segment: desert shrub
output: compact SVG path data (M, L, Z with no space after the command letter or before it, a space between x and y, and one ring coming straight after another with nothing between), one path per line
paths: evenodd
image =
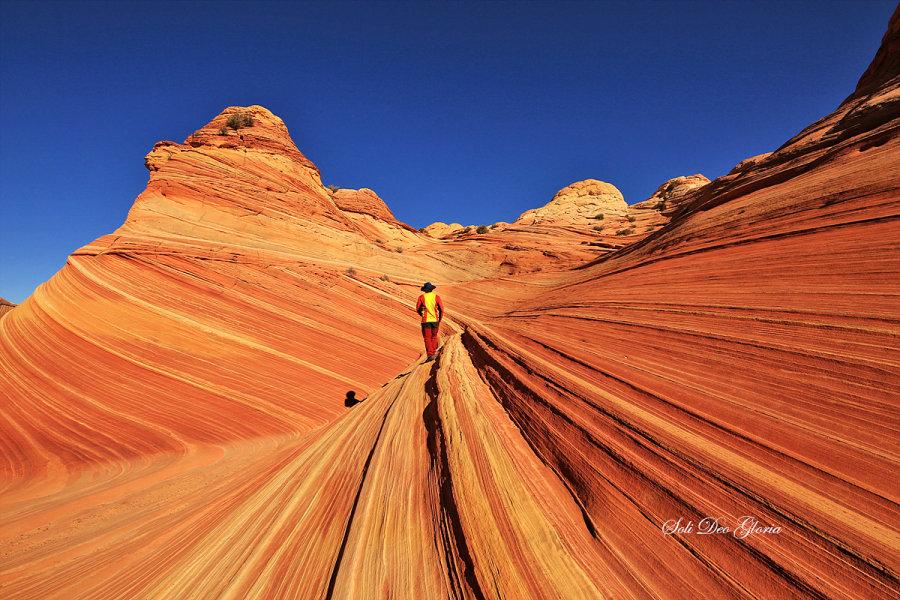
M396 246L394 250L398 253L403 253L404 249L402 246Z
M339 190L340 189L339 186L338 186L334 184L329 184L325 187L332 192L335 192Z
M626 229L621 229L617 231L616 230L616 235L619 236L623 236L630 235L634 230L630 228L624 228Z
M604 220L605 218L605 214L601 213L597 213L599 214L595 215L594 219L599 220Z
M238 112L240 113L234 113L227 118L226 125L230 128L236 130L245 127L250 127L254 124L252 116L248 113Z
M657 210L663 210L667 207L665 201L660 201L653 207Z
M489 229L486 225L481 225L477 227L476 232L476 233L481 234L488 233Z
M632 215L628 215L626 218L628 222L633 223L636 221L636 217Z
M219 130L219 134L224 136L228 134L228 128L223 126Z
M351 277L355 277L357 273L356 269L352 266L351 266L346 269L346 274Z
M653 231L655 228L656 227L651 225L646 228L646 231L649 232Z
M375 242L378 244L384 244L384 240L380 238L376 238Z
M384 282L389 282L391 281L389 276L387 274L383 274L382 276L381 274L380 280Z
M593 230L600 232L604 230L604 227L602 226L595 226L594 225Z

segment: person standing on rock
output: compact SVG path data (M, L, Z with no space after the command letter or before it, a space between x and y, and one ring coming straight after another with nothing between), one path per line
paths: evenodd
M434 291L436 286L427 281L421 288L422 293L417 300L416 311L421 317L421 327L428 361L434 360L438 346L438 335L440 323L444 312L442 300Z

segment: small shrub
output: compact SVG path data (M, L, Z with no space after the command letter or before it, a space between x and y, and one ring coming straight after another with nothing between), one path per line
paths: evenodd
M605 218L605 214L601 213L598 213L594 218L594 219L599 220L604 220Z
M403 253L404 250L402 246L396 246L394 250L398 253Z
M594 225L593 230L600 232L604 230L604 227L602 226L595 226Z
M498 223L497 225L496 223L489 226L490 229L494 229L498 227Z
M339 190L340 189L339 186L338 186L334 184L330 184L325 187L332 192L335 192Z
M628 215L626 218L628 222L633 223L636 221L636 217L632 215Z
M623 236L630 235L634 230L630 228L625 228L627 229L621 229L617 231L616 232L616 236Z
M657 210L663 210L667 207L665 201L660 201L653 207Z
M646 231L649 232L653 231L655 228L656 227L651 225L646 228Z
M380 238L378 238L374 241L378 244L384 244L384 240Z
M386 274L383 274L380 278L381 281L385 282L389 282L391 281L390 277Z
M489 232L489 228L485 225L481 225L477 227L476 232L476 233L480 234L484 234Z
M351 277L355 277L357 273L356 269L352 266L346 269L346 274Z
M226 125L232 129L237 130L244 127L250 127L254 124L252 116L248 113L238 112L240 113L234 113L227 118Z
M228 128L224 126L219 129L219 134L224 136L228 134Z

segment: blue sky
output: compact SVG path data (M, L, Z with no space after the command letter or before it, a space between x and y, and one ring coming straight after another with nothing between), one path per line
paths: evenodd
M148 179L142 158L158 139L182 140L228 105L263 104L284 119L300 149L320 167L325 183L376 189L400 219L418 227L437 220L475 224L514 219L522 211L546 203L558 189L576 180L595 177L618 185L630 203L642 200L667 178L700 172L714 179L748 156L772 150L809 123L831 111L850 92L877 49L895 3L889 1L815 2L377 3L75 3L3 2L0 28L0 295L19 303L63 265L69 252L119 226Z

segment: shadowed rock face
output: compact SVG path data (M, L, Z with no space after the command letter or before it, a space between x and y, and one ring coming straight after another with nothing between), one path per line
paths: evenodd
M363 189L337 197L323 187L316 167L294 146L282 121L261 107L230 107L184 143L162 142L146 157L151 179L120 229L76 251L63 269L0 321L1 588L8 597L473 598L697 598L890 597L898 587L897 353L900 120L892 58L881 51L857 94L771 154L745 161L724 177L683 190L671 215L647 201L594 224L569 221L520 222L438 239L409 230ZM423 364L413 304L425 279L436 281L449 311L438 360ZM698 535L704 516L735 530L746 515L781 532ZM221 132L234 113L251 114L253 125ZM882 46L896 45L896 15ZM366 401L345 409L348 388ZM693 530L663 534L678 519Z

